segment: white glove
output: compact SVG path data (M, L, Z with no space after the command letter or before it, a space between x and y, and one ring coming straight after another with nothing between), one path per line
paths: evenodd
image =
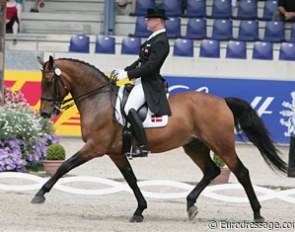
M129 77L128 76L128 75L126 71L122 69L116 69L111 72L111 77L116 80L118 81L123 80Z

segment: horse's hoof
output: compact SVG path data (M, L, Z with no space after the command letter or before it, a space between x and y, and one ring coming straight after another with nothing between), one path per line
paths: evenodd
M131 219L130 218L130 222L142 222L144 218L142 215L133 215Z
M255 224L256 223L260 223L265 222L265 218L261 216L255 216L254 219Z
M40 204L45 202L45 198L42 194L42 196L38 196L36 195L31 201L31 203L36 204Z
M197 207L193 205L194 206L192 206L187 210L188 216L190 220L194 219L198 213L198 208Z

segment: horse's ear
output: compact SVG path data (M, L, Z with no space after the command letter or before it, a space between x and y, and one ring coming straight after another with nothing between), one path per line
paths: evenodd
M50 69L51 68L55 67L54 66L54 61L53 56L49 56L49 61L48 61Z
M49 59L49 63L50 67L53 67L54 65L54 59L50 54Z
M44 66L45 63L43 59L39 56L37 56L37 59L40 64L40 65Z

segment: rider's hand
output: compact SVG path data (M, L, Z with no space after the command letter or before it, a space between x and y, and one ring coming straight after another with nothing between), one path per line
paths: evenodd
M128 76L128 75L126 71L122 69L116 69L112 71L111 74L111 78L112 78L118 81L123 80L129 77Z

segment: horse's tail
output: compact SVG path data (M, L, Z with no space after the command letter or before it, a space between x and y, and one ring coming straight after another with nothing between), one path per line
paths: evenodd
M279 152L274 145L272 140L266 127L262 120L248 102L238 98L233 97L229 97L224 99L231 110L234 116L235 126L238 130L239 126L247 136L252 143L257 147L267 164L274 170L276 169L281 171L287 174L287 166L286 162L282 160L278 154Z

